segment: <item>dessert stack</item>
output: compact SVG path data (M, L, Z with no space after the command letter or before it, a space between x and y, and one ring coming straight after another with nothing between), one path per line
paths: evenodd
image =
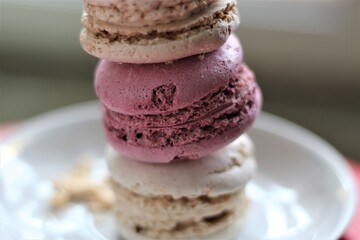
M231 239L236 236L247 206L244 188L256 171L253 144L245 132L252 124L261 107L261 93L253 73L243 62L243 54L240 42L232 33L240 23L235 0L84 0L83 29L80 36L81 45L88 53L101 59L96 70L94 82L96 93L102 103L103 123L108 142L106 155L116 199L116 214L120 234L126 239Z

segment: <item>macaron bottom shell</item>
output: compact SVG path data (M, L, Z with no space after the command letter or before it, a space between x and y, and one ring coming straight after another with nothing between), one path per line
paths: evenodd
M149 197L135 194L124 188L116 182L112 182L116 196L117 202L116 218L121 235L127 239L148 240L157 239L161 240L178 239L186 240L195 239L220 240L218 239L230 240L238 234L239 226L246 212L248 204L248 200L243 189L231 194L210 198L201 195L197 198L191 199L185 197L180 199L173 199L169 196L157 197ZM233 227L233 223L237 225L237 229L230 231ZM153 208L162 209L154 212ZM199 211L194 211L195 207Z

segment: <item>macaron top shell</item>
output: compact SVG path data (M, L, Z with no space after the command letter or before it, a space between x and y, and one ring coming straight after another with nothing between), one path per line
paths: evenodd
M133 191L142 195L149 196L170 195L174 198L189 197L197 197L203 195L211 197L231 193L243 188L252 177L256 169L256 162L254 158L254 154L253 143L247 135L243 134L232 143L213 153L196 161L180 161L167 164L144 163L136 161L118 153L116 150L109 146L107 150L107 158L109 169L114 180L123 186Z
M132 64L122 64L110 62L103 60L99 63L95 75L95 89L97 95L105 106L112 111L128 115L156 114L174 111L185 107L218 90L228 83L229 79L233 77L235 72L240 68L243 58L241 45L235 36L231 36L225 44L219 49L210 53L182 59L170 63L150 64L144 64L140 65Z
M146 5L136 4L126 5L126 1L120 1L117 5L103 6L99 5L85 4L85 12L82 18L83 29L80 34L80 43L84 50L93 56L113 62L139 64L167 62L186 57L213 51L221 47L236 28L240 21L236 5L236 0L187 0L183 2L171 1L161 1L160 5Z
M155 25L167 23L185 18L196 12L201 11L213 3L220 0L149 0L145 1L131 0L84 0L84 7L86 12L99 19L114 24L121 25L134 26Z
M162 7L168 7L189 2L196 2L192 0L174 0L168 1L170 0L148 0L144 1L134 0L84 0L85 3L88 3L101 6L115 6L116 8L120 8L124 6L130 5L134 7L136 6L143 9L148 9L152 10L156 8ZM201 0L204 1L210 1L208 0Z

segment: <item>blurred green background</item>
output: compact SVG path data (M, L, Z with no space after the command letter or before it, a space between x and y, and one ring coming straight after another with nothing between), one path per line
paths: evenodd
M244 47L246 61L256 73L258 81L264 93L264 110L286 118L307 128L329 141L345 155L360 160L360 7L359 0L244 0L238 2L242 21L237 33ZM81 0L1 0L0 69L0 123L21 121L48 110L75 103L95 99L92 82L93 71L97 60L83 52L79 44L80 19L82 6Z

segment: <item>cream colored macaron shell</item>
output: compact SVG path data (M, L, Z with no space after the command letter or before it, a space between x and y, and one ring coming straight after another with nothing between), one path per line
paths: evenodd
M108 146L107 158L109 169L114 180L123 186L139 194L148 196L155 195L169 195L176 199L184 196L191 197L196 197L201 195L205 195L213 197L234 192L244 187L247 182L251 179L256 170L256 162L254 158L253 148L253 144L248 135L244 134L230 144L212 154L197 160L180 161L169 164L160 164L144 163L130 159L124 156L119 155L112 147Z
M130 190L124 188L119 184L113 181L113 186L116 198L116 215L119 232L125 239L148 240L169 240L177 239L188 240L201 239L226 240L231 239L239 233L235 231L230 231L232 225L241 223L246 210L248 201L243 189L233 193L211 198L206 196L200 196L196 198L186 198L174 199L169 196L146 197L142 195L136 194Z
M102 16L100 11L92 11L88 10L82 17L83 29L80 36L80 42L85 51L94 56L108 61L140 64L145 63L155 63L172 61L181 58L212 51L222 46L230 35L235 29L239 23L239 17L236 8L236 0L219 0L214 2L210 1L206 4L198 5L196 11L191 11L179 20L153 25L135 25L131 23L127 25L119 20L110 20L105 8Z
M184 238L181 239L183 240L233 240L238 239L239 234L239 230L243 225L243 219L238 219L226 227L221 230L214 233L203 236L200 236ZM119 226L121 232L130 240L152 240L156 239L167 240L178 240L182 238L175 237L173 235L166 237L149 237L142 235L131 229L122 227L123 226Z
M248 201L245 194L245 186L254 174L256 169L256 164L253 154L253 145L248 136L243 135L224 148L202 159L176 162L169 164L154 164L135 161L121 155L109 146L107 152L107 159L112 179L112 183L116 199L116 214L118 222L118 227L122 235L128 239L146 240L151 239L193 239L232 239L237 233L234 229L234 225L238 226L244 216Z
M184 19L201 10L209 6L219 0L148 0L144 1L134 0L84 0L84 10L90 15L100 20L117 25L130 26L140 26L158 25Z

